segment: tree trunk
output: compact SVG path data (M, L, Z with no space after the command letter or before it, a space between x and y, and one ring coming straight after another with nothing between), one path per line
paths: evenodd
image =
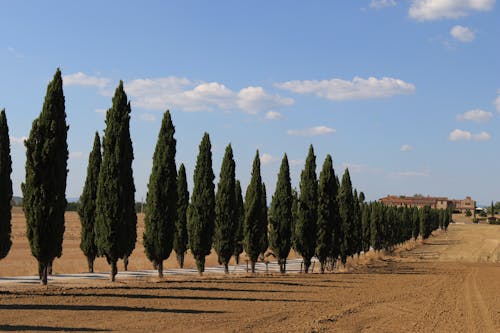
M179 253L181 254L176 254L176 256L178 263L181 269L182 267L183 269L184 263L184 253Z
M283 264L282 262L283 268L283 274L286 274L286 258L283 258Z
M158 276L159 278L163 278L163 260L160 260L157 265L158 269Z
M128 271L128 268L129 258L127 254L126 257L125 255L123 259L124 265L124 271Z
M42 263L39 260L38 263L38 273L40 281L42 279L43 271L43 267L44 267Z
M42 285L47 285L47 280L48 282L47 276L48 270L48 266L47 264L43 264L41 282Z
M47 271L48 275L52 275L52 270L53 262L53 258L49 263L47 267Z
M320 262L321 266L320 268L321 274L324 274L326 263L326 261L324 260Z
M256 265L255 261L251 260L251 270L252 274L255 274L255 263Z
M224 264L224 272L225 274L229 274L228 264L226 261Z
M94 267L93 269L94 263L94 258L88 257L87 256L88 268L89 273L94 273Z
M236 265L239 265L240 257L239 255L236 255L235 258Z
M311 265L311 261L310 258L304 258L304 272L307 273L308 273L310 265Z
M111 261L111 265L110 280L111 282L115 282L115 277L117 274L117 264L116 259Z

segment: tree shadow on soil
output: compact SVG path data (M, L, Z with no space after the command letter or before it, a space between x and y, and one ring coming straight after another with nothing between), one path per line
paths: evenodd
M206 310L180 309L169 309L155 308L139 307L117 306L87 305L47 304L0 304L0 310L53 310L76 311L114 311L137 312L152 312L165 313L188 314L216 314L223 313L226 311ZM81 295L72 295L75 296L83 296Z
M0 331L34 331L38 332L42 331L55 332L107 332L112 331L107 329L98 329L82 327L59 327L31 325L0 325Z

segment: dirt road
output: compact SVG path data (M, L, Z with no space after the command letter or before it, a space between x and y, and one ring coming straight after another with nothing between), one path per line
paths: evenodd
M359 264L354 263L348 272L309 275L291 274L286 276L261 274L254 277L242 274L237 276L169 277L161 281L154 278L131 279L112 284L104 280L89 281L84 280L67 283L54 282L47 287L28 285L0 285L0 331L71 331L92 332L96 331L175 332L367 332L500 332L500 272L499 251L500 227L485 225L452 225L449 231L430 238L427 243L393 257L361 259Z

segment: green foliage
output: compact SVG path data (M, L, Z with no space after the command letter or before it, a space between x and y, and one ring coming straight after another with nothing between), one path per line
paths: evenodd
M298 219L295 228L295 241L296 249L303 258L306 273L307 273L316 249L316 236L317 216L318 194L318 186L316 174L316 158L314 154L314 150L311 144L309 150L304 169L301 174L300 189L300 196L298 204Z
M362 213L357 191L355 188L353 194L354 203L353 208L354 208L353 231L352 240L353 238L353 254L356 253L359 255L362 250Z
M413 207L411 210L412 210L412 236L415 240L418 238L420 231L420 216L419 211L417 207Z
M345 264L348 256L352 256L356 251L356 241L355 237L356 233L355 216L356 213L355 208L355 201L353 195L352 185L348 169L346 169L343 176L338 196L339 208L342 224L343 238L341 241L341 261Z
M96 218L95 225L96 243L99 255L105 256L107 260L111 265L110 277L113 282L117 272L116 263L119 258L128 258L134 249L137 236L136 226L137 222L134 197L135 191L132 168L133 154L132 142L130 136L130 117L131 107L123 88L123 83L121 80L112 100L112 106L106 113L106 128L103 140L103 151L101 169L99 176L96 205Z
M93 148L89 156L89 160L87 170L87 174L83 190L78 207L78 213L80 218L81 228L81 235L80 248L87 259L89 268L89 272L93 273L93 263L97 255L97 247L95 241L94 227L96 218L96 202L98 183L99 174L102 161L101 150L101 144L99 135L96 131L94 139Z
M423 239L427 239L430 235L432 231L431 227L432 219L432 215L431 207L427 206L426 206L420 209L420 229L419 233L422 238Z
M177 185L177 173L175 161L176 149L176 141L174 137L175 129L172 122L170 112L166 111L163 118L153 158L153 164L148 186L148 190L146 200L146 207L144 219L144 230L143 241L146 255L153 264L157 265L159 277L163 277L163 261L169 257L173 247L173 242L177 217L177 206L178 202Z
M193 177L194 183L193 191L191 199L191 203L188 209L188 227L189 243L191 251L196 261L198 271L201 275L204 271L205 261L205 256L211 253L212 242L214 231L215 209L214 178L215 178L212 167L212 156L210 139L208 133L205 133L199 147L199 151Z
M286 153L282 160L278 176L275 192L272 198L269 220L270 224L269 237L270 248L277 257L281 273L286 273L286 259L288 256L291 248L292 218L292 203L293 201L291 183L288 159Z
M235 223L234 242L233 255L237 264L239 263L239 257L243 250L243 237L244 239L243 231L244 227L245 211L241 187L239 180L236 180L235 185Z
M61 73L58 68L53 79L48 86L41 114L33 122L29 137L25 142L26 148L26 173L25 182L22 187L27 228L27 236L29 240L32 255L37 259L42 270L42 283L46 284L47 267L54 259L62 255L62 244L64 232L64 212L67 204L65 195L66 185L68 152L67 143L67 135L68 127L66 123L65 103Z
M9 252L12 244L11 237L11 203L13 194L11 177L12 169L12 164L10 150L10 142L9 133L5 110L0 111L0 259L5 258Z
M177 209L177 217L175 227L175 231L173 243L173 248L176 253L177 261L182 269L184 265L184 255L187 250L188 246L187 219L187 213L189 202L189 194L188 190L186 173L184 164L181 164L179 168L177 180L177 192L178 196Z
M472 213L470 209L467 209L465 213L465 216L468 217L472 216Z
M267 196L265 183L262 183L261 202L261 220L260 218L261 225L260 230L261 228L261 237L259 243L261 259L264 260L264 256L269 247L268 228L269 230L268 217Z
M383 212L383 208L384 208L382 204L376 202L371 205L370 224L370 232L371 246L374 250L379 251L382 247L382 223L384 216Z
M215 214L214 248L218 256L219 264L223 264L225 268L225 272L228 273L228 267L229 261L234 251L235 232L238 225L237 220L236 200L235 175L235 163L233 157L233 151L230 143L226 148L224 157L222 163L216 195Z
M331 156L327 155L320 174L318 190L318 206L317 213L316 246L315 253L318 258L321 265L321 272L323 273L325 269L327 258L331 256L334 252L338 257L339 249L334 249L334 245L338 247L338 242L334 242L335 226L340 224L340 219L337 198L337 185Z
M364 253L368 252L370 248L371 242L371 225L370 221L371 215L371 205L370 205L363 203L362 204L361 208L362 212L361 220L362 228L362 237L361 248ZM362 191L361 194L363 193Z
M255 273L255 264L261 251L261 243L263 230L262 229L263 224L262 217L263 210L262 207L262 181L260 171L260 162L259 153L257 149L253 164L251 179L246 191L245 200L244 238L244 249L251 262L252 273Z
M291 235L291 245L294 250L296 250L296 244L295 229L297 224L298 218L298 205L299 201L297 189L296 188L292 188L292 214Z

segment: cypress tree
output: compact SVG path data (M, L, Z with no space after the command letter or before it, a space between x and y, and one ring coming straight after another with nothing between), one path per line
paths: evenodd
M10 152L10 142L9 133L5 110L0 111L0 259L5 258L9 252L12 244L11 237L11 203L13 194L11 176L12 168L12 164Z
M241 186L239 180L236 180L235 185L235 223L234 244L233 255L235 259L236 264L239 264L239 257L243 250L243 240L244 236L243 235L245 212L244 204L242 194Z
M356 246L356 240L354 236L356 232L355 217L355 204L349 170L346 169L343 176L338 196L339 206L339 210L342 222L343 239L341 241L341 259L343 264L345 264L348 256L352 256L356 251L355 244Z
M110 280L114 282L117 272L117 260L123 258L125 263L135 247L137 235L137 218L135 210L135 189L132 169L133 153L132 142L130 136L130 119L131 107L123 87L123 83L121 80L112 99L112 106L106 113L106 128L103 140L103 152L101 168L99 176L96 204L96 218L95 225L96 243L99 255L105 256L111 267Z
M420 223L419 225L420 229L419 233L423 240L427 239L431 233L432 232L431 228L432 216L431 217L432 212L430 206L426 206L421 209L420 210Z
M176 141L174 137L175 129L172 122L170 112L166 111L163 118L153 158L152 170L148 185L148 190L146 198L146 207L144 219L144 231L143 240L145 252L148 258L157 268L159 277L163 278L163 261L169 257L172 250L177 216L177 206L178 202L177 185L177 173L175 160L176 150Z
M353 234L353 254L355 253L359 255L362 250L362 226L361 215L362 213L357 191L355 188L353 193L354 205L354 216L353 225L354 223L353 229L354 233Z
M215 214L214 248L218 256L219 264L223 264L225 273L229 273L228 267L230 259L234 251L235 234L237 225L236 207L235 168L235 163L233 157L233 151L230 143L226 148L224 157L222 163L216 195Z
M198 271L200 275L203 273L205 264L205 256L210 254L211 250L214 231L215 209L214 178L215 178L212 167L212 156L210 139L208 133L205 133L199 146L199 152L193 177L194 183L193 191L191 199L191 203L188 209L188 227L189 243L191 251L196 261Z
M335 176L332 159L330 155L327 155L320 174L318 190L318 204L317 233L316 255L318 258L321 265L321 273L324 273L326 265L327 258L331 256L334 244L333 240L334 232L334 226L338 221L338 205L336 200L337 190Z
M259 153L257 149L253 164L251 179L246 191L245 200L244 238L244 249L251 262L251 269L252 273L255 273L255 264L261 251L262 229L262 183L260 171L260 162Z
M370 241L372 247L375 251L379 251L382 247L381 242L381 229L383 209L383 205L379 203L373 203L371 208L370 221L370 237L371 243Z
M96 131L93 146L93 148L89 156L89 160L86 179L82 194L80 198L80 204L78 208L78 213L80 218L81 228L81 238L80 247L87 260L89 273L93 273L93 267L95 259L97 255L97 247L95 241L95 237L94 228L96 216L96 200L99 174L102 160L101 151L101 144L98 132Z
M445 230L446 231L447 231L449 224L451 220L452 214L452 208L448 208L447 210L446 208L446 217L444 226Z
M311 258L314 256L316 248L316 236L317 214L318 187L316 173L316 158L314 154L314 150L312 145L310 145L309 150L304 169L301 174L300 190L300 194L298 206L298 219L295 227L296 241L296 248L299 253L303 257L305 273L308 272L311 262Z
M420 229L420 224L419 226L420 221L420 217L419 210L417 207L413 207L412 210L412 236L415 241L418 238Z
M187 221L187 211L189 204L189 194L188 190L186 173L184 164L181 164L179 168L177 180L177 192L178 196L177 209L177 217L175 225L175 231L173 243L173 248L176 253L176 257L180 267L183 268L184 264L184 256L188 246Z
M296 241L295 230L298 219L298 205L299 201L297 189L295 187L293 188L292 189L292 214L291 235L291 245L294 250L296 250Z
M371 238L370 232L371 226L371 205L367 204L362 204L362 219L361 217L362 223L362 250L365 254L370 250Z
M289 254L291 247L292 205L293 200L289 167L287 155L285 154L282 160L278 176L275 193L272 198L269 220L270 224L269 233L269 241L271 249L277 258L281 273L286 273L286 260Z
M269 247L268 228L269 230L268 215L267 199L266 188L264 181L262 184L261 201L261 209L262 211L261 216L261 220L260 220L262 224L260 228L262 232L261 233L260 248L260 252L261 260L263 261L265 257L265 253Z
M66 187L68 151L67 144L67 135L68 127L66 123L65 102L61 72L58 68L53 79L48 85L42 111L39 117L33 121L31 132L25 143L26 147L26 173L25 182L22 186L24 207L27 226L27 234L32 254L38 261L42 284L46 285L49 267L54 259L62 255L62 245L64 230L64 214L67 203L65 195Z

